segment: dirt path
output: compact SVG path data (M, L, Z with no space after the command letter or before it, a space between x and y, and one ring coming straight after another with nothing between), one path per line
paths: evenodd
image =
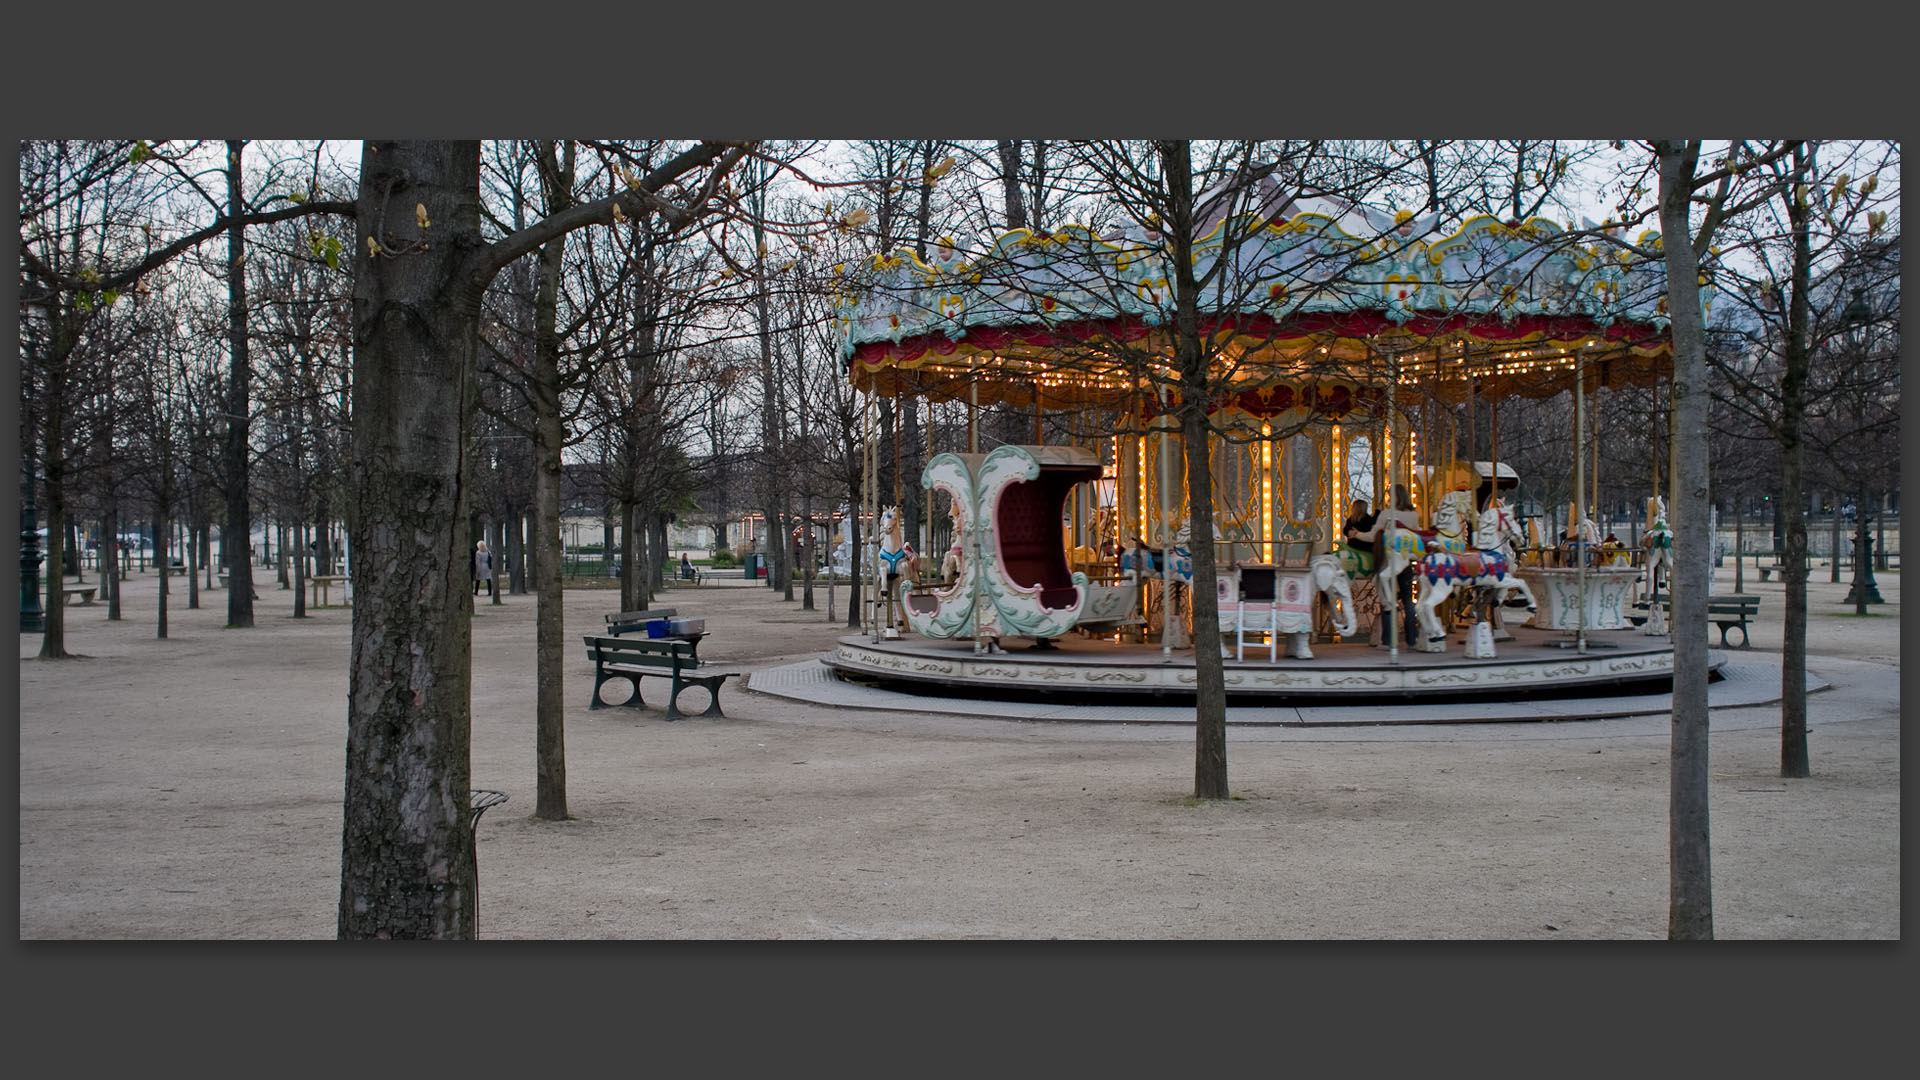
M1654 939L1665 935L1667 740L1662 725L1621 721L1448 727L1392 732L1233 730L1231 802L1193 805L1191 730L827 709L727 688L726 719L667 724L654 715L587 710L592 668L570 647L567 664L568 823L533 821L533 600L512 596L475 614L473 782L512 796L480 824L481 935L499 939L1045 938ZM168 641L153 638L154 576L130 582L125 621L108 623L100 606L69 611L68 646L90 660L37 661L38 635L20 640L20 937L25 938L331 938L337 898L349 611L336 607L291 619L291 593L265 587L254 631L224 630L224 591L193 611L176 595ZM1777 708L1715 712L1712 797L1716 928L1721 938L1899 938L1899 573L1879 575L1886 604L1857 619L1816 569L1811 667L1835 688L1813 696L1812 779L1789 783L1778 778ZM710 620L702 657L760 667L822 653L843 627L759 587L674 590L659 602ZM596 630L615 594L586 588L567 593L569 640ZM1766 596L1755 648L1778 652L1781 586L1748 575L1747 590Z

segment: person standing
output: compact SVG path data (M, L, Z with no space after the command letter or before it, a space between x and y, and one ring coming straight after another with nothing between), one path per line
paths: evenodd
M491 556L484 540L477 542L474 557L474 596L479 594L482 583L486 586L488 597L494 597L494 577Z

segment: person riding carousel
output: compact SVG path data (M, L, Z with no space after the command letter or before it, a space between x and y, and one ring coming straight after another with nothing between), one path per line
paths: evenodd
M1377 544L1388 525L1417 534L1421 532L1419 517L1405 485L1397 482L1392 488L1392 507L1376 515L1370 529L1361 538L1372 547ZM1398 641L1405 642L1415 640L1414 631L1416 620L1413 593L1413 583L1418 571L1415 564L1410 564L1396 579L1396 592L1402 615L1402 632Z
M1355 566L1352 572L1361 575L1372 575L1375 571L1375 554L1374 533L1375 515L1369 512L1369 502L1365 499L1353 499L1349 515L1343 526L1344 545L1353 552Z

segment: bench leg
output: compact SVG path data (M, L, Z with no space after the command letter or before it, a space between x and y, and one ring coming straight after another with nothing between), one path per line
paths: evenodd
M718 699L722 687L725 683L726 679L719 679L708 682L705 687L710 694L711 698L709 706L700 716L715 716L724 718L724 714L721 710Z
M685 719L685 715L678 710L677 703L678 695L685 685L681 682L676 668L672 676L669 702L667 703L665 720L676 721Z
M590 711L606 708L638 708L642 709L646 707L640 692L640 678L620 673L598 675L589 706ZM632 691L628 699L617 704L609 705L602 702L600 695L601 688L608 682L618 678L625 678L631 683Z
M699 716L703 717L714 716L725 718L718 701L720 689L726 681L724 678L681 681L676 672L673 682L672 697L668 705L667 720L678 720L686 718L686 714L679 710L677 704L678 695L685 688L696 685L710 693L710 705Z

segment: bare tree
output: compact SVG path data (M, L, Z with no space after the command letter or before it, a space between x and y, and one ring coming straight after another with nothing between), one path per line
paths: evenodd
M1709 481L1706 433L1710 395L1700 274L1724 223L1774 196L1774 183L1736 191L1735 181L1795 152L1798 142L1756 149L1736 143L1710 172L1700 172L1701 141L1655 140L1649 145L1658 171L1658 208L1674 358L1673 401L1674 444L1672 517L1674 563L1672 591L1674 663L1672 750L1670 760L1670 883L1668 935L1672 939L1710 939L1713 935L1709 795L1706 627L1712 537L1709 530Z
M363 152L355 250L354 466L361 536L357 552L340 914L341 937L471 937L475 891L468 813L471 628L468 620L450 617L467 602L465 529L468 440L482 300L492 278L516 259L577 228L655 214L683 223L700 214L723 176L749 148L702 142L672 156L619 193L576 204L489 244L479 236L480 145L476 142L368 141Z

